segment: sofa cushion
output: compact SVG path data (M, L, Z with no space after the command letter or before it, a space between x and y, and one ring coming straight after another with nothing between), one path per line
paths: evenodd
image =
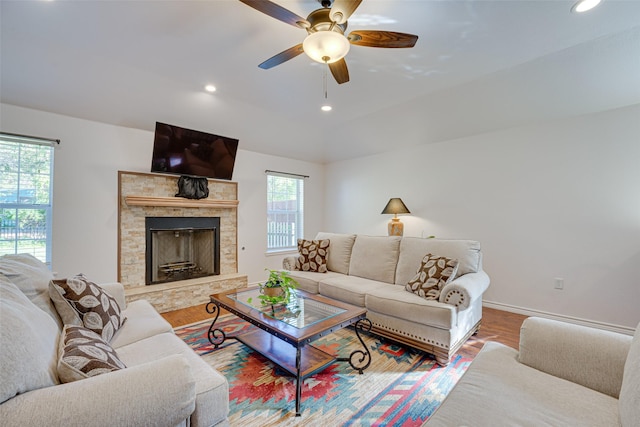
M638 420L640 420L640 324L638 324L635 332L625 364L622 384L619 396L620 418L623 427L628 427L637 426Z
M289 272L291 278L295 279L298 283L298 289L315 294L319 293L319 282L331 278L344 276L342 274L330 271L326 273L309 272L293 270Z
M162 333L117 349L119 357L129 368L174 355L179 354L185 358L190 366L192 375L196 380L196 408L190 419L190 426L217 425L227 419L229 411L229 386L225 377L215 370L178 337L171 333ZM215 357L215 353L210 354Z
M425 427L479 426L595 426L607 427L619 425L618 403L616 399L577 384L544 373L518 362L516 350L495 342L487 342L441 405L425 424Z
M326 239L320 240L314 240L298 239L297 243L299 256L296 260L295 270L306 271L323 273L327 273L327 256L330 244L330 240Z
M414 277L416 268L425 254L430 253L458 260L459 264L456 277L466 274L480 271L482 266L480 243L476 241L468 240L452 240L429 238L403 237L400 246L400 250L395 280L395 283L403 286Z
M448 330L456 327L456 307L435 301L423 299L412 293L406 292L404 288L397 286L387 286L370 290L367 294L365 300L367 309L379 313L420 324Z
M126 320L116 300L96 284L88 280L81 274L69 279L52 280L49 287L51 299L53 300L57 310L65 324L70 324L78 326L83 326L99 334L105 341L110 342L114 335Z
M2 274L0 274L0 311L1 317L0 340L0 403L5 401L21 393L55 385L59 383L56 371L57 353L57 347L59 336L59 330L53 319L33 303L12 283Z
M109 343L116 350L123 346L136 342L155 335L167 332L173 333L173 329L169 323L158 313L148 300L142 299L141 300L131 301L124 312L126 316L127 320L123 326L117 332Z
M341 276L328 278L319 282L319 293L324 296L351 304L361 307L365 307L365 297L368 292L381 287L394 287L384 283L355 276L339 275Z
M349 268L351 260L352 249L356 238L356 234L339 234L335 233L319 232L315 238L319 240L326 239L330 240L330 246L327 258L327 267L329 271L345 274L349 274Z
M37 306L50 315L57 324L60 330L62 329L62 322L50 298L48 287L49 283L54 277L48 266L40 260L29 254L8 254L0 257L0 273L4 274L10 281L16 285L25 296Z
M618 399L624 375L624 365L628 357L629 346L631 340L629 336L595 328L536 317L528 317L522 324L520 332L519 349L519 362L545 373L561 378ZM594 342L598 342L598 351L593 351Z
M370 279L393 284L394 282L400 245L402 238L398 236L374 236L358 235L353 247L349 271L349 275ZM418 263L419 259L413 266L413 273ZM423 252L422 257L423 255L428 252ZM409 281L407 280L403 285Z
M437 300L439 299L442 288L454 278L458 268L458 260L431 254L427 254L422 260L415 276L405 287L406 290L428 300Z
M65 325L60 339L58 355L57 373L61 382L66 383L80 380L94 376L115 371L126 367L120 360L114 349L96 333L81 326Z

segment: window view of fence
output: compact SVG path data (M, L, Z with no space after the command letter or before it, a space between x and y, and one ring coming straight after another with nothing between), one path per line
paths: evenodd
M267 174L267 250L270 251L293 249L297 248L297 239L303 237L303 208L304 182L302 178L299 178Z
M297 212L292 213L282 210L278 213L275 212L279 209L275 208L268 216L267 226L268 246L269 249L280 249L293 248L297 247L297 241L298 237L296 224Z
M50 262L51 208L51 195L53 160L53 146L30 143L17 142L0 134L0 254L29 253L44 262Z

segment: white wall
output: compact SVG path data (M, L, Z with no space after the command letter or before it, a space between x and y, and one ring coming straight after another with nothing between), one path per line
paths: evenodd
M265 170L269 170L293 173L310 176L305 181L305 213L304 220L305 236L314 236L322 229L324 198L324 167L321 165L246 151L240 151L236 161L236 166L234 170L234 180L238 181L240 201L238 223L239 265L242 272L248 274L250 283L259 281L266 278L265 268L277 269L282 267L282 257L292 254L266 255L266 235L267 231L266 220L266 179Z
M391 216L379 214L390 197L401 197L413 214L402 218L406 235L478 239L483 247L485 269L493 281L485 296L486 301L625 327L635 327L640 320L640 104L617 110L496 132L327 165L325 229L337 232L352 232L382 235ZM565 288L561 291L553 289L554 278L564 278ZM403 138L403 130L397 130L397 138Z
M146 172L150 171L153 133L134 129L110 125L2 104L0 108L1 131L61 139L61 144L55 149L52 269L62 277L82 272L94 281L103 282L117 280L117 170ZM260 154L239 149L233 179L238 182L239 204L238 212L239 226L239 252L239 271L249 275L249 283L260 281L266 276L264 267L281 267L282 256L266 256L266 169L297 173L311 176L306 181L306 197L305 232L312 236L320 230L322 222L323 185L324 177L321 165Z
M413 215L403 217L406 235L478 239L483 245L485 268L493 280L484 300L491 302L634 328L640 320L640 145L640 104L626 108L560 121L506 130L324 166L240 150L233 179L239 183L239 268L253 283L262 280L265 267L279 267L282 256L266 257L265 169L311 175L306 182L306 237L313 236L319 230L385 235L388 216L379 214L390 197L402 197ZM0 108L0 130L62 139L55 153L53 267L62 276L83 272L97 281L115 281L117 266L117 170L149 171L153 135L149 132L92 122L3 104ZM565 290L552 289L555 277L565 278Z

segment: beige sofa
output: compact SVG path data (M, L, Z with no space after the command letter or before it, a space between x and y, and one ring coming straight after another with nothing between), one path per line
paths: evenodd
M486 344L442 404L424 425L428 427L444 427L463 426L492 427L497 426L610 427L615 426L640 427L640 324L636 330L634 337L541 318L529 318L522 324L519 351L494 342Z
M58 343L61 339L62 322L49 296L49 283L53 276L45 265L30 255L5 255L0 258L0 361L0 418L2 426L144 426L197 426L228 425L228 384L225 378L206 363L175 335L171 327L146 300L125 303L123 287L119 284L100 285L114 298L126 317L126 321L109 342L127 368L66 383L60 383Z
M321 232L314 239L330 239L327 260L328 273L321 273L295 270L295 256L285 258L282 265L300 285L300 289L367 308L367 317L372 323L374 333L434 354L438 363L444 365L449 363L452 356L479 327L482 316L482 296L489 285L489 277L482 269L482 256L479 242L470 240L427 239L408 237L343 234ZM428 300L405 290L405 286L415 275L424 256L428 253L458 259L459 265L456 278L444 287L438 300Z

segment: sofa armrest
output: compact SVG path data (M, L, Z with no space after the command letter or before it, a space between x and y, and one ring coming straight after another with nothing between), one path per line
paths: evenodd
M98 285L105 290L105 291L115 299L119 306L121 310L126 310L126 301L125 297L124 288L121 283L114 282L112 283L102 283Z
M195 383L187 360L181 355L173 355L152 362L70 383L43 388L18 395L0 405L0 417L4 425L20 426L53 425L76 425L80 423L84 426L140 426L145 425L174 426L189 418L195 409Z
M482 294L486 291L490 283L489 277L483 270L476 273L469 273L461 276L453 280L443 288L439 300L441 302L456 306L460 311L468 309L471 305L471 302L478 298L482 298Z
M547 319L531 317L523 322L520 333L519 354L518 358L521 363L554 376L579 384L602 393L618 398L622 382L624 367L632 337L614 332Z
M283 269L286 270L291 271L295 270L295 267L296 261L298 257L296 256L288 256L283 259Z

